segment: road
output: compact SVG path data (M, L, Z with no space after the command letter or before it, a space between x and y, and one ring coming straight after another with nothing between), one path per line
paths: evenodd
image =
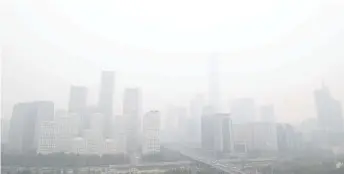
M232 174L246 174L246 173L240 170L238 166L237 168L235 165L222 162L211 157L207 157L200 155L196 152L195 152L191 149L175 145L171 146L164 146L167 148L171 150L180 152L181 154L190 158L198 162L212 167L216 169L225 173Z

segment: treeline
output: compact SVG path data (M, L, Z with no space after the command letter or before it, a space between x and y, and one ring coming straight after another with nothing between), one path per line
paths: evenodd
M56 153L44 155L38 154L5 154L1 153L1 166L10 166L33 167L76 167L93 166L110 165L114 165L129 164L129 157L124 154L108 155L104 155L100 156L96 155L80 155L72 154Z

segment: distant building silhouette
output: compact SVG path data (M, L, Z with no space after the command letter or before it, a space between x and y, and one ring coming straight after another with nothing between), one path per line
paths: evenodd
M113 107L114 87L115 73L112 71L103 71L101 77L101 82L99 98L98 105L99 112L103 114L104 116L104 131L103 133L104 137L111 137L112 127L111 122L112 124L113 111Z
M252 151L256 150L261 151L277 151L277 139L276 128L275 124L271 123L252 122L252 123L235 124L233 125L234 141L234 146L237 147L244 146L245 151ZM234 149L237 150L239 149Z
M301 134L301 133L296 132L294 128L291 125L287 124L278 124L276 125L277 137L278 149L280 152L284 152L296 150L301 148L301 144L302 144L301 140L302 139Z
M9 120L1 118L1 144L4 145L8 143L8 136L10 124Z
M253 99L249 98L242 98L234 100L231 107L231 114L233 121L233 123L237 124L246 123L254 121L255 117L255 104Z
M123 110L123 116L125 117L126 121L126 127L127 131L126 142L127 148L128 153L136 153L139 149L140 142L139 135L140 137L141 123L140 115L141 113L141 94L139 89L137 88L127 88L124 93Z
M188 120L187 131L187 136L190 142L194 144L199 147L201 147L201 128L202 112L204 105L205 107L205 102L203 97L202 95L198 95L194 97L190 102L189 110L190 116Z
M219 112L220 110L220 86L219 81L220 83L219 72L219 61L217 55L211 55L213 56L209 59L209 63L208 88L208 93L209 105L215 113Z
M342 110L340 102L336 100L332 97L328 88L324 85L323 85L321 89L319 89L314 92L315 98L316 107L318 119L318 123L320 127L322 130L337 131L342 131L343 129L343 119Z
M71 86L70 91L69 100L68 111L74 113L80 113L84 111L86 107L87 99L87 88L82 86Z
M208 115L203 115L202 118L202 148L205 150L213 151L214 153L231 152L233 148L232 126L232 122L229 116L229 114L210 114Z
M52 121L54 117L54 103L49 101L39 101L37 102L19 103L14 106L10 125L9 140L9 145L10 149L14 152L24 153L29 152L36 152L37 148L38 148L39 138L41 131L41 123L45 121Z
M67 111L63 110L58 110L55 115L56 131L56 152L62 152L67 153L72 151L73 141L74 138L80 135L81 118L80 118L79 114L73 113L68 113Z
M39 144L38 146L37 153L42 154L48 154L56 152L56 123L53 121L43 121L41 124L41 132L39 138Z
M264 105L266 106L262 106L260 109L260 113L261 121L264 122L271 123L275 123L275 117L274 106L272 105Z
M143 133L142 152L144 154L154 154L160 152L160 129L161 115L159 111L151 111L147 113L146 113L143 120Z

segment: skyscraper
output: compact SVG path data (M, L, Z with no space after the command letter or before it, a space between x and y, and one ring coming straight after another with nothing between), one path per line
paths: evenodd
M152 154L160 152L160 137L159 139L160 133L160 123L161 119L160 112L156 111L151 111L146 114L145 115L143 121L143 133L142 152L144 154Z
M323 85L321 89L314 91L316 107L318 118L318 123L321 129L326 130L336 131L340 131L343 130L343 125L342 110L340 102L334 99L331 95L328 88L324 85Z
M86 107L87 99L87 88L82 86L71 86L70 91L69 101L68 110L70 112L76 113L80 113L84 111Z
M229 114L210 114L208 115L204 115L202 118L202 148L206 150L209 150L222 153L223 152L228 153L226 152L231 152L233 148L232 127L232 123Z
M40 132L38 147L37 152L41 154L47 154L54 153L56 149L56 123L53 121L45 121L41 123L41 134Z
M260 109L260 111L261 121L269 123L273 123L275 122L275 118L274 109L273 105L264 105L266 106L262 106Z
M200 146L201 144L201 125L202 111L205 104L204 100L202 95L196 95L190 102L190 111L189 109L190 115L190 119L189 117L188 122L187 129L188 127L188 132L187 136L190 141L196 145Z
M209 63L209 74L208 87L208 91L209 105L213 111L215 113L219 112L220 107L219 80L219 63L217 55L214 55L210 58Z
M104 71L102 72L101 81L100 93L99 97L98 106L99 111L103 114L104 118L104 133L103 131L104 137L111 137L112 128L111 127L113 112L113 105L114 87L115 73L112 71Z
M9 140L10 150L16 152L36 152L38 145L40 135L41 131L41 123L45 121L52 121L54 117L54 106L53 102L45 101L38 101L40 102L19 103L14 106L10 125Z
M126 139L127 143L126 142L127 147L127 151L130 153L136 153L139 148L139 135L141 128L141 120L140 116L141 112L141 96L140 92L138 88L127 88L124 93L123 110L123 116L125 117L127 126L127 135Z
M231 108L231 112L233 121L235 124L251 122L254 121L255 117L255 107L254 100L250 98L239 98L241 99L236 99L232 104Z

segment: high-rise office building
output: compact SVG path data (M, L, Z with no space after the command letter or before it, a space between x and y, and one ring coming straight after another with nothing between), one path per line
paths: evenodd
M144 154L152 154L160 152L160 125L161 117L160 112L156 111L150 111L144 116L143 123L143 133L142 152Z
M233 123L237 124L246 123L254 121L255 117L255 107L254 100L250 98L242 98L234 100L231 107L231 113L233 121Z
M45 121L41 123L41 130L40 134L39 143L37 151L37 153L43 154L47 154L54 153L56 149L56 123L53 121Z
M251 150L268 151L276 151L277 149L277 137L276 128L275 124L269 123L261 123L255 122L257 123L249 123L237 124L233 125L233 132L234 144L235 146L240 145L244 145L246 150L251 151Z
M127 147L126 143L127 143L126 137L127 133L127 127L126 118L123 116L118 116L114 117L116 118L114 125L115 125L114 130L115 135L114 138L116 150L116 153L122 153L122 154L127 152Z
M73 147L73 139L78 136L80 135L80 128L81 120L77 113L67 113L69 112L62 110L58 110L60 111L56 111L55 117L56 127L56 152L66 152L64 153L72 152Z
M8 136L10 123L9 120L1 118L1 143L2 145L6 145L8 142Z
M275 123L275 119L274 106L272 105L264 105L266 106L262 106L260 109L260 113L261 121L264 122L271 123Z
M202 118L202 148L206 150L210 150L216 152L225 153L232 152L233 148L232 122L229 116L229 114L211 114L209 115L204 115Z
M41 126L40 126L43 121L52 121L54 117L54 103L47 101L38 101L40 102L19 103L14 106L10 125L9 138L9 142L10 150L14 152L36 152L38 147L39 137L41 130Z
M340 102L336 100L332 97L328 88L324 85L323 85L321 89L314 91L316 107L318 118L318 123L320 127L322 130L331 131L342 131L343 129L343 119L342 110Z
M126 140L127 150L129 153L134 153L138 151L139 149L140 142L139 140L139 136L141 128L141 115L140 117L141 111L141 94L139 89L137 88L127 88L124 93L123 110L123 116L125 117L127 126L126 130L127 132Z
M112 131L111 132L112 127L111 122L112 124L113 110L113 103L114 91L114 87L115 73L112 71L104 71L102 72L101 81L100 93L99 97L98 106L99 112L103 114L104 116L104 128L103 133L104 137L111 137Z
M68 107L68 111L72 113L81 113L85 110L87 101L87 88L82 86L71 86L70 90L69 103Z
M75 154L87 154L87 147L85 139L81 137L75 137L72 141L72 150L71 152Z
M190 116L188 120L187 131L187 136L190 141L191 142L198 146L202 145L201 144L201 127L202 111L205 104L204 99L201 95L197 95L197 96L193 98L190 102L190 111L189 109Z
M209 61L209 65L208 88L208 93L209 105L214 113L216 113L220 111L220 89L219 67L219 61L217 55L213 55L210 59Z

